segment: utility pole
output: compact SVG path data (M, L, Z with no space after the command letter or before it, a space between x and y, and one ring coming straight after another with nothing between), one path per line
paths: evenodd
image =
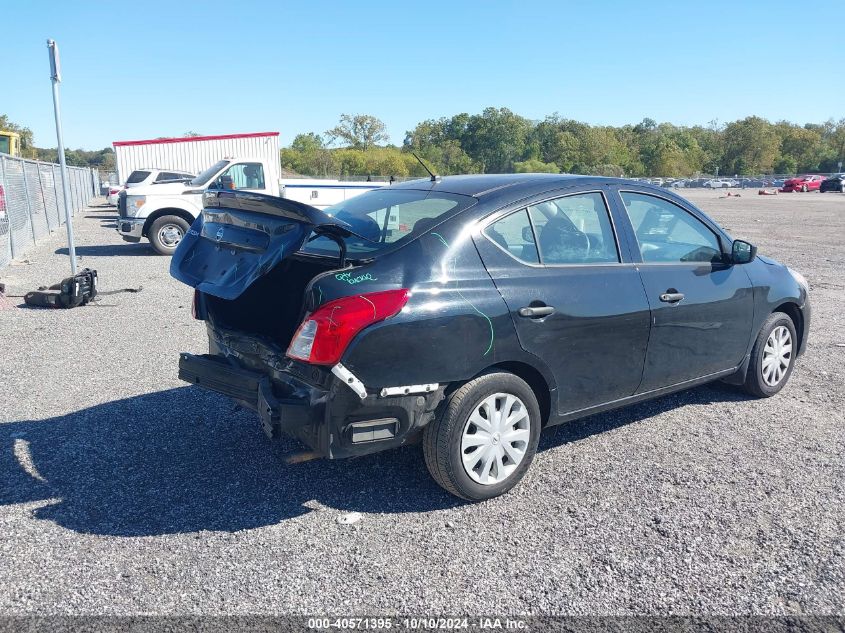
M50 62L52 89L59 159L66 221L68 244L72 276L76 276L76 260L69 186L67 174L60 111L59 89L58 85L61 81L61 72L58 45L54 40L48 39L47 44Z

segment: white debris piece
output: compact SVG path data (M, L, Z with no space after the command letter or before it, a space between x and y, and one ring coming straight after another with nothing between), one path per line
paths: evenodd
M357 522L362 518L362 514L358 512L351 512L346 514L341 515L337 518L337 522L341 524L346 525L353 524Z

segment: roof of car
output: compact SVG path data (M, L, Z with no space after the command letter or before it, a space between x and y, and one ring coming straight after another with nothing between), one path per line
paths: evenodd
M411 189L430 189L434 191L442 191L446 193L455 193L467 196L482 196L487 193L522 184L533 184L550 183L573 184L577 179L593 180L596 176L582 176L571 174L472 174L464 176L444 176L433 182L427 178L422 178L418 180L410 180L392 185L392 188Z

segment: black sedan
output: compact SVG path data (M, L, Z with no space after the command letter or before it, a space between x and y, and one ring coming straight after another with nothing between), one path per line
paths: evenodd
M845 173L840 173L822 181L819 191L823 193L826 192L838 192L845 193Z
M181 354L180 375L184 380L220 392L255 410L267 435L290 434L328 458L355 456L401 446L421 435L429 472L448 492L479 501L504 493L520 480L534 457L541 429L719 379L739 386L755 397L769 397L783 388L806 345L811 317L807 283L801 275L758 253L752 244L732 237L688 201L662 188L621 179L531 174L445 177L394 185L360 195L325 211L288 200L243 192L219 191L205 194L205 208L172 258L171 275L195 288L195 315L207 323L209 355Z

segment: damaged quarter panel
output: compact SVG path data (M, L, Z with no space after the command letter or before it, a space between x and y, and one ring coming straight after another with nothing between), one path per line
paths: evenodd
M369 327L348 348L343 361L370 389L400 385L453 382L467 380L490 366L519 355L519 347L507 307L482 263L470 237L471 223L454 221L445 223L398 251L382 258L374 265L366 268L377 280L367 284L367 291L404 287L410 290L409 301L398 315Z

